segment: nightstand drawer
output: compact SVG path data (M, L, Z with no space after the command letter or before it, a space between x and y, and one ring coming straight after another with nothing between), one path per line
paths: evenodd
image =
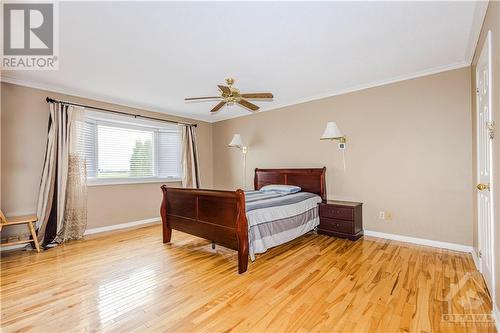
M320 229L344 233L353 233L354 229L354 223L351 221L333 219L322 217L320 219L320 225L317 227Z
M320 217L325 217L335 219L340 219L345 220L352 221L354 217L353 213L353 209L349 208L345 208L331 205L320 205Z

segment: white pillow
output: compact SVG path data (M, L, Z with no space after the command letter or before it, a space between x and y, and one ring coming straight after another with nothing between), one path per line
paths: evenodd
M260 190L260 191L267 192L272 192L270 191L288 194L296 193L300 191L301 191L301 187L297 186L289 185L284 185L272 184L274 185L269 185L263 186Z

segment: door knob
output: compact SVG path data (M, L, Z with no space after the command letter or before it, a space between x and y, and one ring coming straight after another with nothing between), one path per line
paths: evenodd
M481 183L476 186L478 190L482 191L483 190L488 190L490 189L490 185L488 184L483 184Z

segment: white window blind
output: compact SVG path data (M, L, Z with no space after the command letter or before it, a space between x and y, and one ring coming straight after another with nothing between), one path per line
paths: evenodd
M85 121L83 131L83 145L78 147L84 157L86 161L87 169L87 178L93 178L97 176L97 160L95 157L97 150L97 141L96 124L92 122Z
M81 148L81 153L85 156L88 176L90 183L119 183L136 182L140 180L150 181L177 180L182 179L181 160L181 139L179 126L147 121L147 125L142 122L105 120L87 115L84 130L84 143Z
M97 123L97 143L98 159L97 177L108 178L124 178L137 177L141 178L154 176L153 164L154 160L153 153L153 141L154 131L140 130L109 125L102 125Z
M182 173L180 159L181 161L181 142L180 131L165 131L160 130L158 133L158 176L161 178L172 178L179 177Z

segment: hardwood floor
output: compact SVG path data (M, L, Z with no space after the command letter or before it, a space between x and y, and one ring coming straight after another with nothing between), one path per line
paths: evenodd
M475 269L471 255L366 237L355 243L312 233L260 255L245 274L237 275L237 252L218 247L213 251L209 242L174 231L171 245L162 245L160 225L99 236L87 240L70 243L42 253L22 252L2 253L1 272L1 332L21 331L48 332L112 331L117 332L225 332L229 331L282 332L495 332L494 323L485 321L460 323L445 321L443 315L469 314L468 321L475 315L491 313L491 303L481 276Z

